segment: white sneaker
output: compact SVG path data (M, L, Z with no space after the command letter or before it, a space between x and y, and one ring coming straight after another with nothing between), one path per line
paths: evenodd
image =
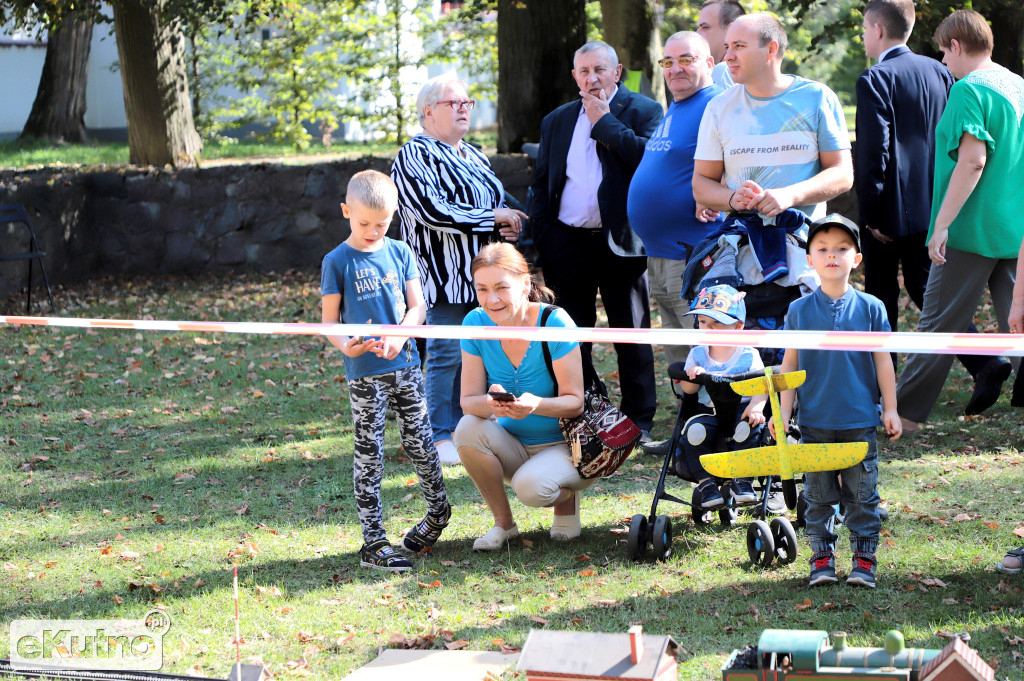
M518 527L515 524L507 530L495 525L484 535L475 540L473 545L473 549L479 551L492 551L500 549L511 539L519 535Z
M459 465L461 462L457 449L451 440L445 440L434 444L438 453L441 464L445 466Z

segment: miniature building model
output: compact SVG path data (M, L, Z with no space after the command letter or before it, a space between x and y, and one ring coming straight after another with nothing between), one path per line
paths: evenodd
M972 649L958 636L937 655L922 668L919 681L994 681L994 670Z
M552 681L568 679L674 681L677 677L676 654L680 646L669 636L643 636L640 626L633 626L628 633L620 634L538 630L531 630L521 652L517 670L525 672L528 681Z

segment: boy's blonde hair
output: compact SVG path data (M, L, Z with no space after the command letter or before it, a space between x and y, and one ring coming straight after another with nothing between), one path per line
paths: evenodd
M393 212L398 208L398 193L396 185L388 175L375 170L366 170L354 174L347 185L346 196L346 203L356 202L372 210L387 210Z

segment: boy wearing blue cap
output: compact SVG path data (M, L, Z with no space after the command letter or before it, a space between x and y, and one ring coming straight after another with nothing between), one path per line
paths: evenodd
M680 386L686 394L697 394L699 413L687 420L683 430L682 443L685 464L698 483L697 489L702 509L712 509L723 505L725 501L720 490L710 475L700 464L700 455L715 453L720 426L711 397L703 386L683 381ZM702 289L691 304L691 311L684 316L696 316L701 330L742 330L746 315L744 295L729 285L716 285ZM739 375L765 368L760 356L754 348L711 345L697 345L692 348L685 362L686 373L692 379L704 373L727 376ZM762 395L741 400L734 418L735 430L726 443L731 452L758 446L765 420L763 409L768 397ZM736 478L730 485L732 497L738 503L757 501L750 479Z
M807 370L806 381L796 390L783 391L780 401L783 423L790 423L795 397L799 397L798 421L803 443L868 442L868 452L863 462L842 470L805 474L804 485L806 531L812 550L809 585L837 583L835 551L836 543L834 506L842 501L853 554L853 565L846 583L872 588L876 587L876 552L880 531L876 430L879 424L879 397L884 407L882 419L891 440L899 439L903 429L896 408L895 373L890 353L884 351L786 350L781 371ZM810 225L807 242L807 260L820 277L820 288L789 305L785 326L792 330L890 332L886 309L879 299L850 287L849 273L861 263L859 226L841 215L831 214Z

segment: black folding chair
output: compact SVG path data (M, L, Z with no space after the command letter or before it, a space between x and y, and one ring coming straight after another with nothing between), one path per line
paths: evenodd
M2 204L0 208L0 225L22 223L28 231L29 237L28 250L24 252L0 253L0 262L28 260L28 282L26 288L26 314L31 314L32 266L33 260L38 260L44 283L50 304L52 313L56 313L55 306L43 263L45 253L40 250L26 211L21 204ZM13 228L8 227L6 236L13 236Z

